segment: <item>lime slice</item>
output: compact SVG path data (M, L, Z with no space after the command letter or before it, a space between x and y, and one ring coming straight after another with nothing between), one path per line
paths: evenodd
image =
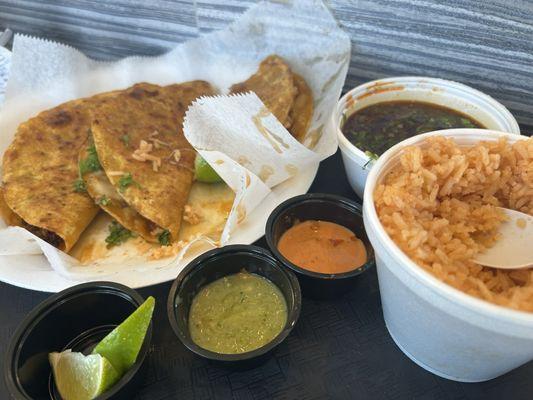
M94 349L92 354L98 354L106 358L118 372L122 377L135 362L143 342L152 317L155 303L155 299L150 296L142 305L125 320L98 343Z
M206 160L202 158L198 153L195 160L195 179L200 182L211 183L222 182L222 180L213 168L208 164Z
M119 377L118 373L108 360L98 354L94 354L87 356L80 353L67 350L61 353L54 352L49 354L49 359L52 369L57 389L64 400L91 400L103 393L118 381Z

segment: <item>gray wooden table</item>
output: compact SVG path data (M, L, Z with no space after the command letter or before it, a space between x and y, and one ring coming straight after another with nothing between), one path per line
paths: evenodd
M332 302L317 302L305 299L300 320L295 330L264 366L250 371L238 372L224 369L195 357L181 345L170 329L164 307L170 284L166 283L139 290L143 296L154 295L158 303L154 318L154 332L147 376L136 400L197 399L456 399L531 399L533 391L533 362L523 366L500 378L480 384L462 384L438 378L415 365L395 346L385 328L382 317L376 276L373 270L363 276L355 290L342 299ZM533 1L478 0L329 0L332 11L352 38L352 58L346 89L368 80L387 76L408 75L434 76L463 82L490 94L507 106L517 118L524 132L533 133ZM114 59L133 54L160 54L174 44L227 25L255 1L193 0L154 1L136 0L102 1L90 0L0 0L0 30L8 27L17 32L41 36L73 45L92 57L100 59ZM32 308L49 295L0 283L0 352L4 351L17 325ZM338 153L322 163L311 191L333 193L356 198L346 180ZM8 398L4 382L0 379L0 400Z
M352 39L352 59L347 81L348 87L370 80L388 76L407 75L424 75L456 80L475 87L497 98L511 110L521 124L533 125L533 0L326 0L336 18ZM0 29L8 27L17 32L40 36L73 45L92 57L100 59L113 59L134 54L160 54L176 43L225 26L248 8L256 0L0 0Z

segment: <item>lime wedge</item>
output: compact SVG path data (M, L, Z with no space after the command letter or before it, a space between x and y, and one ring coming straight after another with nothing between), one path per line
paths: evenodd
M118 373L108 360L98 354L94 354L87 356L81 353L73 352L67 350L61 353L54 352L49 354L49 359L52 369L57 389L64 400L90 400L100 395L118 381L119 377Z
M208 164L206 160L202 158L198 153L195 160L195 179L200 182L211 183L222 182L222 180L213 168Z
M135 362L143 342L152 317L155 303L155 299L151 296L125 320L98 343L94 349L92 354L98 354L106 358L118 372L122 377Z

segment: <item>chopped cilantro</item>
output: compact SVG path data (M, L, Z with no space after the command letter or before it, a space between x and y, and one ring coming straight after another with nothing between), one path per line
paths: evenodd
M461 123L463 124L465 128L475 128L478 127L474 124L473 124L471 120L467 118L460 118Z
M75 180L73 184L74 190L75 192L82 193L87 191L85 183L83 179L79 178Z
M341 115L341 124L340 124L342 128L345 124L347 119L346 112L343 112Z
M130 146L130 136L127 134L125 134L121 136L120 140L128 147Z
M105 195L103 195L97 200L97 204L99 205L106 206L110 203L110 199Z
M366 152L365 150L365 155L370 158L369 159L368 161L363 167L365 170L366 168L372 161L376 161L379 157L377 154L367 150Z
M101 165L99 161L95 146L93 144L87 148L87 158L83 159L79 161L79 172L81 176L88 172L93 172L102 169Z
M161 245L166 246L170 245L171 239L170 233L169 230L165 229L158 235L158 240Z
M127 172L119 179L118 183L119 187L119 191L122 193L124 192L126 188L133 184L134 184L139 187L141 186L133 179L133 178L131 173Z
M376 160L380 157L377 154L367 150L366 152L365 150L365 155L366 155L372 160Z
M108 227L109 231L109 235L106 237L105 241L107 244L107 248L110 248L114 246L122 244L130 238L137 236L129 230L125 228L117 222L113 221Z

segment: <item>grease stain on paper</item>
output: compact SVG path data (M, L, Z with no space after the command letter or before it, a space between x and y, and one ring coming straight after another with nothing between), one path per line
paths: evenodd
M243 155L240 155L237 160L238 163L243 166L249 165L251 164L247 157Z
M252 120L254 124L263 137L267 140L274 150L278 153L282 153L283 151L280 145L286 149L288 149L289 145L283 141L283 139L278 135L274 133L264 126L262 119L271 115L270 111L266 107L262 107L256 115L252 116Z
M320 125L319 127L309 132L308 137L309 145L308 143L308 148L310 149L314 149L320 140L323 134L323 131L324 125Z
M240 224L245 219L247 214L245 206L241 203L239 203L236 208L237 218L237 223Z
M326 93L339 77L344 67L345 63L341 63L337 69L331 76L323 85L321 89L321 93L324 94Z
M285 164L285 169L288 174L292 176L293 176L297 175L298 171L298 168L293 164L287 164L286 166Z
M265 182L274 174L275 170L271 166L267 165L262 165L261 169L258 176L264 182Z

